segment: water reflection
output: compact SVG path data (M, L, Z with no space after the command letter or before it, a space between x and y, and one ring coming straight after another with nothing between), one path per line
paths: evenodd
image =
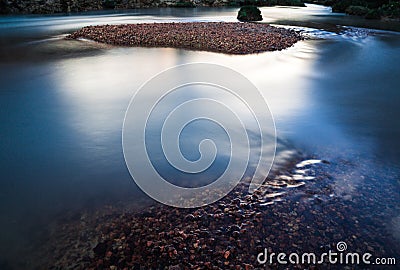
M123 201L127 204L140 201L143 197L132 181L126 169L122 155L121 138L121 130L124 113L130 99L137 89L148 79L164 69L181 63L198 62L221 63L244 74L260 89L268 101L280 128L280 121L306 106L306 93L298 90L301 85L305 90L307 83L305 79L299 79L312 67L307 61L307 52L312 46L302 43L286 52L237 57L204 52L192 52L170 49L125 48L103 49L84 57L76 57L31 64L3 64L0 76L3 83L0 101L2 130L1 151L1 165L3 173L1 207L4 214L1 218L3 229L9 231L8 237L3 236L1 242L10 248L3 253L10 255L16 250L21 253L21 246L28 246L34 241L32 233L38 227L46 227L52 217L67 210L86 208ZM78 42L78 46L88 46L87 44ZM289 76L293 77L291 81L283 80ZM25 224L23 229L15 224Z

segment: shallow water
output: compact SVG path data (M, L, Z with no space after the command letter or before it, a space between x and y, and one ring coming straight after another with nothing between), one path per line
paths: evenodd
M303 41L282 52L268 52L257 55L235 56L172 49L118 48L88 42L64 40L63 36L83 26L92 24L176 21L235 21L236 9L184 9L138 10L128 13L94 13L65 16L22 16L0 17L0 137L1 201L0 268L22 265L31 247L36 248L47 235L53 221L72 212L98 208L108 204L138 205L148 202L147 197L133 184L124 162L121 144L121 131L125 111L132 96L143 83L156 74L175 65L193 62L209 62L224 65L240 72L253 82L266 98L275 120L279 140L278 157L286 151L297 151L328 160L333 164L334 185L339 196L352 196L360 185L370 185L384 195L378 198L391 209L387 223L389 231L399 238L399 181L400 135L399 108L400 35L395 32L370 30L344 26L354 25L378 29L388 27L393 30L400 30L398 23L382 23L331 13L329 8L311 5L306 8L262 8L265 22L300 27L311 36L321 38ZM195 159L198 151L191 152L188 146L187 154ZM224 138L224 134L215 129L218 138ZM225 164L222 158L220 166Z

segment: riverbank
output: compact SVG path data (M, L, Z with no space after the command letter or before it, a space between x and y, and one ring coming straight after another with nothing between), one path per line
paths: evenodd
M303 0L269 0L245 1L247 2L232 0L97 0L93 1L85 0L73 0L69 1L65 0L56 0L42 1L38 0L20 1L10 1L0 0L0 14L47 14L62 13L81 12L107 10L118 10L150 8L184 8L207 7L240 7L244 5L269 6L273 6L277 5L282 6L296 6L305 7Z
M67 39L86 39L108 44L121 46L144 47L168 47L193 50L207 51L230 54L250 54L271 51L282 50L292 46L303 38L300 34L292 30L270 26L271 25L256 23L237 23L215 22L195 22L191 23L155 23L93 26L85 27L67 36Z
M379 19L386 21L400 21L400 1L377 1L355 0L310 0L309 3L323 5L332 7L333 12L345 13L349 15L352 15L364 17L366 19L378 20Z

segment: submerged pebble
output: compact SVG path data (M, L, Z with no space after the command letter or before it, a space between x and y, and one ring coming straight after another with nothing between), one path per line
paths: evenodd
M362 240L365 231L369 237L377 232L370 225L371 219L365 219L363 229L360 228L363 216L354 216L354 211L345 199L340 196L332 196L334 191L330 185L331 181L326 177L321 179L318 171L314 174L320 181L303 182L294 180L287 181L281 192L276 192L268 183L252 194L248 194L248 184L241 183L228 195L216 203L196 209L178 209L159 204L146 208L141 212L118 214L96 218L92 228L83 242L82 238L72 239L69 231L69 251L61 257L54 269L65 269L73 266L77 269L259 269L260 265L256 261L257 254L265 248L274 252L284 251L297 253L330 249L338 241L345 241L352 250L369 250L378 256L383 248L370 240L366 246ZM292 265L291 269L305 269L303 265ZM81 245L76 243L88 243L87 236L95 244ZM76 227L79 233L86 232L82 227ZM56 254L64 253L65 249L57 250ZM297 184L301 184L301 189L292 188ZM362 200L361 203L368 205L369 201ZM286 169L285 175L293 177ZM358 198L354 197L351 202L355 202ZM87 224L92 224L88 217ZM270 176L275 178L278 174ZM267 179L266 183L273 180Z

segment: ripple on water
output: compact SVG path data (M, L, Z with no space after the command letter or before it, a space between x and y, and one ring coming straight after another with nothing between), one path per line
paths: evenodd
M318 179L316 171L318 171L318 167L322 164L329 164L329 162L324 160L316 159L305 159L296 164L292 164L293 168L285 168L286 172L283 174L278 173L269 179L267 179L258 191L262 198L259 205L262 206L266 206L272 204L276 202L282 201L282 197L287 194L289 190L300 188L306 185L306 181L314 181ZM316 198L310 198L313 200Z

